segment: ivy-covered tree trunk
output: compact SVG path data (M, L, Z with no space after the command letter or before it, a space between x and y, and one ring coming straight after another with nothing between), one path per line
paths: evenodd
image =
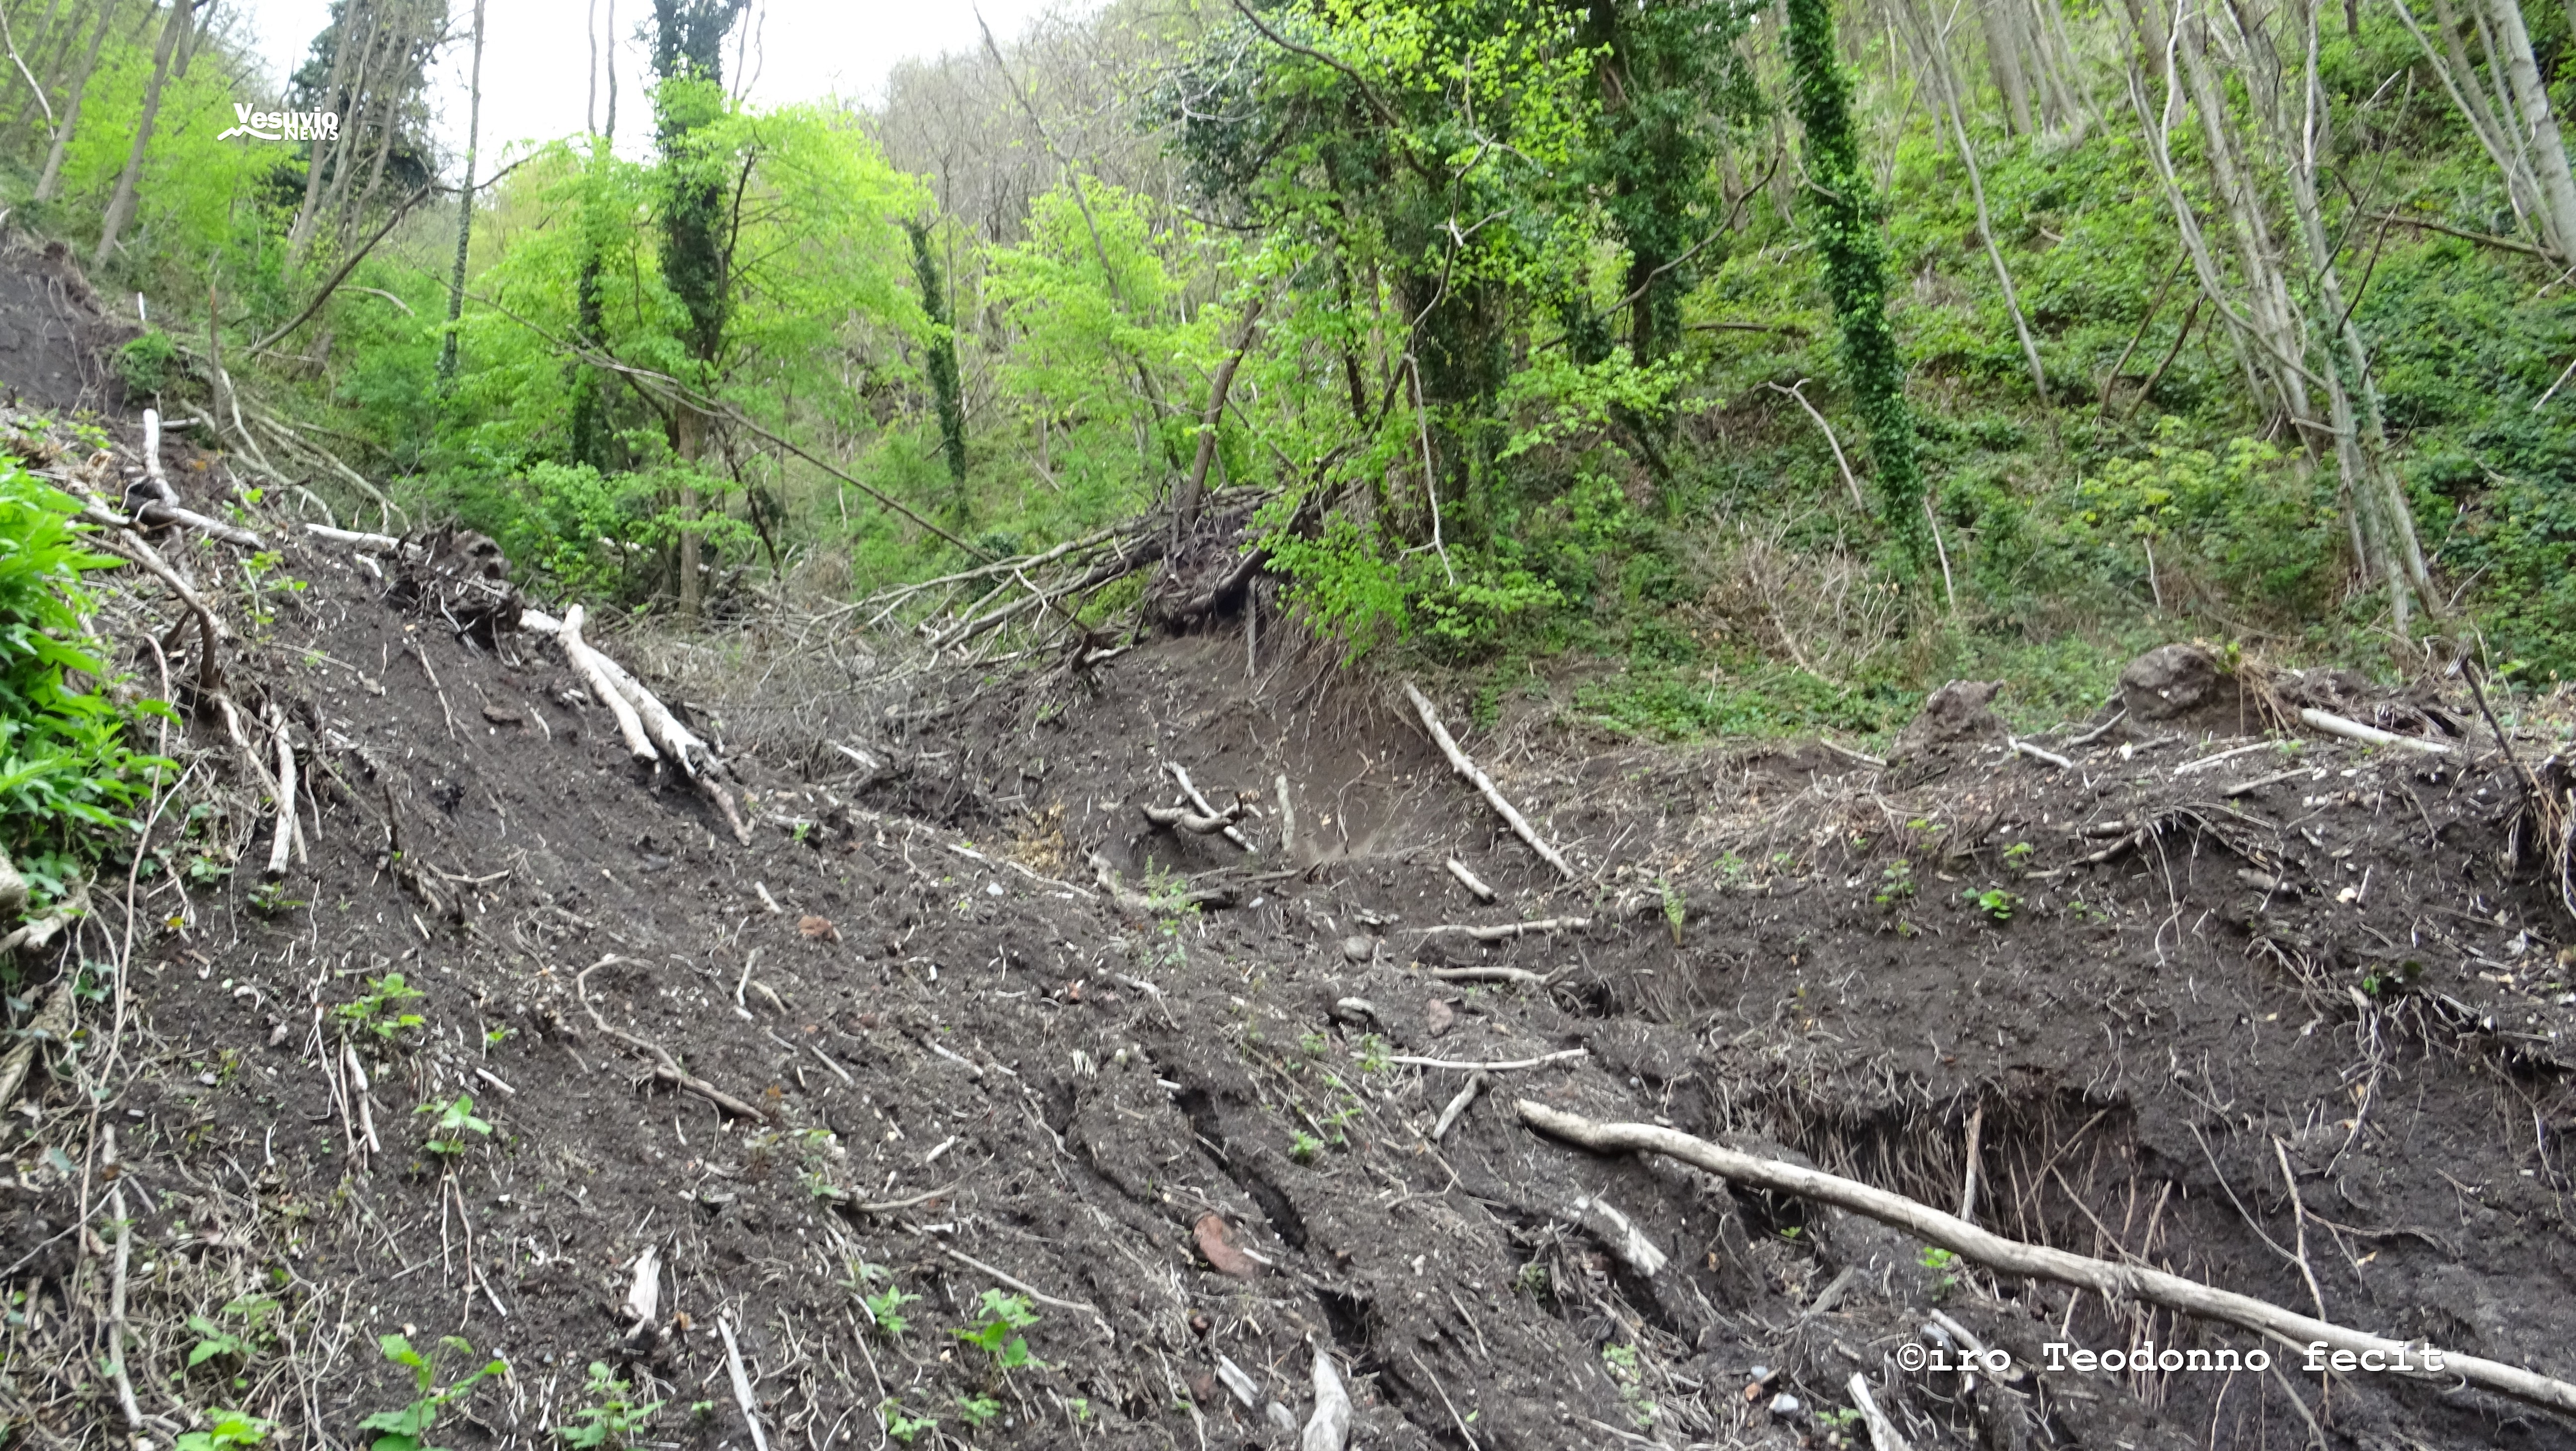
M449 290L446 324L436 375L442 391L453 383L459 362L458 325L460 321L469 252L475 188L474 178L479 135L480 68L486 31L484 0L476 0L470 86L468 143L464 158L454 258Z
M702 154L695 135L723 114L725 99L721 83L721 45L749 0L653 0L656 20L654 66L662 82L654 94L658 139L663 159L664 211L660 255L662 275L688 315L681 343L697 374L688 381L701 391L712 387L730 309L728 249L725 244L725 169ZM683 614L696 615L702 600L700 536L695 524L701 501L694 480L710 434L712 418L683 398L674 402L670 439L681 466L678 597Z
M1826 272L1825 280L1840 329L1848 381L1871 441L1882 520L1897 568L1910 577L1925 560L1928 538L1912 416L1904 394L1904 366L1885 312L1886 267L1874 196L1861 162L1850 110L1851 81L1840 61L1829 0L1786 0L1788 61L1795 87L1795 109L1804 133L1807 172L1816 195L1807 210Z
M909 220L902 223L911 241L914 265L925 313L936 330L929 345L926 370L935 397L944 454L954 488L948 513L962 521L968 508L965 424L952 314L943 277L929 240L929 228L921 222Z

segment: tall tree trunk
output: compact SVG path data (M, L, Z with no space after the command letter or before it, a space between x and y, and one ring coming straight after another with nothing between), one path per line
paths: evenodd
M485 39L485 0L475 0L474 35L469 88L469 136L463 166L456 239L449 291L446 325L436 375L442 391L452 385L459 366L459 333L475 199L475 174L479 134L480 69Z
M1906 577L1918 576L1929 550L1913 421L1904 393L1904 367L1885 309L1886 277L1884 245L1866 172L1863 168L1850 113L1851 80L1837 50L1830 0L1786 0L1788 62L1795 86L1795 107L1804 135L1808 177L1814 192L1811 223L1838 321L1850 385L1870 436L1880 498L1881 521L1893 550L1890 562Z
M354 126L342 128L341 136L328 141L318 137L311 140L301 203L288 231L287 267L291 270L299 264L315 227L324 174L335 149L344 152L354 139ZM322 106L339 108L353 43L361 34L368 38L357 41L363 57L364 46L372 44L375 12L364 0L353 0L340 11L335 27L333 53L322 94Z
M1989 67L2001 93L2014 136L2029 136L2035 129L2028 82L2023 69L2023 50L2010 8L2014 0L1989 0L1978 8L1986 42ZM1926 21L1918 17L1917 22L1939 27L1942 21L1936 13Z
M2321 134L2326 97L2318 76L2319 38L2314 0L2286 0L2277 13L2283 37L2299 44L2303 65L2287 77L2273 35L2255 25L2244 25L2247 93L2266 129L2286 181L2294 226L2310 271L2308 295L2317 315L2313 335L2323 364L2318 376L2328 395L2329 422L2344 492L2366 552L2361 564L2387 584L2394 625L2401 640L2408 635L2411 604L2439 619L2444 603L2432 584L2413 514L2389 453L2367 347L2351 318L2317 188L2317 170L2329 144ZM2283 95L2285 79L2296 85L2295 100Z
M2441 37L2438 45L2420 24L2406 0L2395 0L2394 8L2444 88L2505 181L2519 223L2536 225L2548 250L2566 260L2570 255L2531 171L2510 112L2499 111L2491 92L2484 87L2461 43L2458 22L2447 0L2436 0L2435 27Z
M2204 147L2216 191L2230 219L2240 275L2244 278L2257 359L2270 381L2270 392L2295 425L2310 430L2315 422L2307 385L2310 377L2302 365L2308 342L2279 263L2280 252L2260 194L2247 174L2224 91L2215 76L2204 43L2209 28L2202 18L2187 11L2173 41L2193 106L2202 123Z
M936 333L927 347L926 370L934 395L947 469L952 479L951 517L963 521L968 507L965 423L953 329L952 309L940 268L930 246L928 227L915 219L902 222L911 242L917 281L921 290L924 311Z
M174 0L157 44L153 71L147 84L126 163L102 219L101 235L90 264L92 272L102 272L113 255L119 235L135 213L140 173L157 121L158 113L175 54L193 20L195 0Z
M33 201L46 202L53 200L59 186L68 146L76 131L88 84L95 72L98 58L120 0L99 0L98 17L83 59L73 77L61 118L55 129L43 170L33 194Z
M2516 0L2482 0L2493 30L2509 91L2520 114L2520 134L2552 226L2561 241L2557 250L2562 260L2576 260L2576 175L2572 177L2567 156L2548 93L2537 71L2530 39Z
M6 39L11 62L5 84L5 95L18 103L13 123L22 125L28 120L28 108L33 107L46 116L50 127L52 115L44 87L34 76L42 60L42 42L50 37L60 0L48 0L47 9L41 20L27 31L24 40L27 50L38 54L32 62L21 50L17 26L0 11L0 39Z
M2011 273L1995 236L1985 189L1972 138L1965 127L1959 77L1938 12L1913 16L1923 32L1938 97L1948 119L1969 178L1978 234L1998 279L2002 300L2029 368L2038 402L2045 410L2051 401L2046 375L2037 346L2018 301Z

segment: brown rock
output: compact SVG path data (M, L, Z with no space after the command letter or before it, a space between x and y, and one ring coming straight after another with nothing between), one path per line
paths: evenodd
M1194 1225L1194 1237L1202 1254L1219 1273L1238 1279L1251 1279L1261 1274L1262 1265L1232 1242L1232 1227L1223 1215L1211 1212L1201 1216Z
M1428 1001L1425 1007L1424 1014L1427 1031L1432 1037L1439 1037L1447 1032L1455 1020L1455 1011L1447 1001L1434 997Z
M837 942L841 939L836 927L829 919L815 915L807 915L800 918L798 926L801 935L808 940Z

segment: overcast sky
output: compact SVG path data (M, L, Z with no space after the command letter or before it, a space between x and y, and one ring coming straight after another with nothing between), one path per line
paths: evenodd
M837 96L873 101L895 62L980 46L974 11L964 0L755 0L738 38L749 43L738 72L732 44L727 45L726 82L737 89L747 75L753 104L772 105ZM549 139L582 131L591 95L589 37L615 8L619 96L618 133L621 152L639 147L650 129L641 94L648 53L637 38L637 25L649 20L652 0L487 0L482 119L483 152L493 157L509 142ZM257 47L280 81L300 63L329 14L329 0L237 0L236 10L257 38ZM472 46L460 42L443 55L433 79L444 139L461 152L466 129L466 73ZM983 16L1006 43L1032 18L1055 6L1048 0L980 0ZM464 30L473 0L449 0ZM1071 0L1060 7L1078 12L1094 8L1089 0ZM605 82L600 83L598 104L605 109Z

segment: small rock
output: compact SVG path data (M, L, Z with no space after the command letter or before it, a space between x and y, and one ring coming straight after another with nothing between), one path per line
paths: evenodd
M1446 1033L1455 1022L1455 1011L1447 1001L1434 997L1426 1003L1424 1014L1427 1032L1435 1038Z
M1775 1417L1786 1419L1798 1415L1803 1408L1801 1402L1794 1396L1784 1392L1774 1397L1769 1406L1770 1413Z
M799 919L799 932L804 939L831 942L837 942L841 939L836 927L829 919L815 915L806 915Z
M481 709L482 716L493 725L519 725L524 723L524 718L520 713L503 707L487 703Z
M1343 939L1341 946L1342 953L1348 961L1355 963L1366 963L1374 957L1375 948L1373 940L1367 937L1355 935Z
M1202 1254L1218 1272L1233 1278L1246 1279L1257 1277L1261 1272L1261 1264L1232 1242L1232 1227L1223 1215L1211 1212L1201 1216L1194 1225L1194 1237Z

